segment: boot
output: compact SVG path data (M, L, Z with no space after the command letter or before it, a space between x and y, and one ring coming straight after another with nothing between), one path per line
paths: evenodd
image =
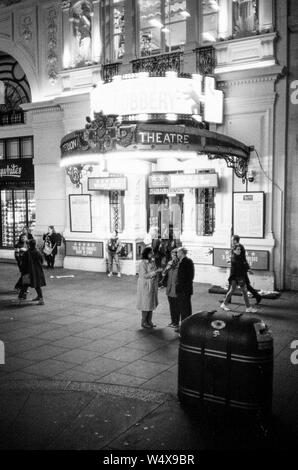
M142 314L141 327L146 328L150 328L152 327L148 324L147 320L148 312L146 311L142 311Z
M152 328L157 326L154 323L153 325L152 319L153 313L154 312L150 311L147 316L147 321L148 325Z

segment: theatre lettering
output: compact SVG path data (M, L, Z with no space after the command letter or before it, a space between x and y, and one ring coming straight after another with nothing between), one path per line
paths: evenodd
M164 132L145 132L139 131L138 136L139 134L139 139L140 143L145 144L189 144L189 135L187 134L174 133Z

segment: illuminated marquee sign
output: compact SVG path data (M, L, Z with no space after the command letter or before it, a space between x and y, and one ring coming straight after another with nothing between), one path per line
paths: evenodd
M130 79L120 76L114 77L113 81L105 84L101 83L91 91L91 104L92 112L103 111L104 114L124 115L165 114L169 114L202 115L202 110L204 113L204 120L216 123L222 123L223 115L223 92L215 88L215 79L212 77L204 77L204 94L202 90L203 77L195 73L191 79L177 77L177 74L170 72L164 77L150 77L143 73L136 74Z
M120 190L125 191L127 188L127 181L126 177L95 177L93 178L88 178L88 190L101 190L105 191L114 190Z
M197 188L218 187L218 177L217 173L200 173L198 174L191 174L171 175L170 179L171 183L171 187L180 188Z

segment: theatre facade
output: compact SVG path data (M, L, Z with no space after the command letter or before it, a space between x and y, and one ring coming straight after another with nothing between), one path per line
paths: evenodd
M8 149L8 139L18 139L20 150L23 138L31 137L34 175L26 184L27 220L39 242L48 225L63 233L65 240L56 261L67 268L106 272L106 242L116 228L123 244L121 267L123 274L136 274L143 247L157 237L184 245L195 263L196 281L224 285L227 278L227 261L231 235L237 233L248 250L248 258L254 271L253 285L268 290L284 287L284 257L286 142L286 105L288 85L284 72L286 62L287 2L281 2L284 9L275 13L274 1L153 1L80 1L58 2L29 0L21 3L12 2L0 8L0 18L4 28L0 34L0 48L3 63L11 56L22 69L30 88L30 96L18 106L24 114L23 123L0 125L0 142ZM11 159L6 152L0 161L0 181L11 168ZM0 258L13 257L13 249L2 241ZM15 237L19 229L12 216ZM3 76L2 81L7 88L8 79ZM5 212L1 198L1 214Z

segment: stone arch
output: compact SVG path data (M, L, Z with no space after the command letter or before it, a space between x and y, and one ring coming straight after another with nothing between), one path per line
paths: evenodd
M10 55L20 64L25 73L30 86L31 92L32 102L39 101L41 100L40 92L40 88L38 84L37 74L35 68L29 55L23 47L17 45L13 42L0 38L0 51Z

